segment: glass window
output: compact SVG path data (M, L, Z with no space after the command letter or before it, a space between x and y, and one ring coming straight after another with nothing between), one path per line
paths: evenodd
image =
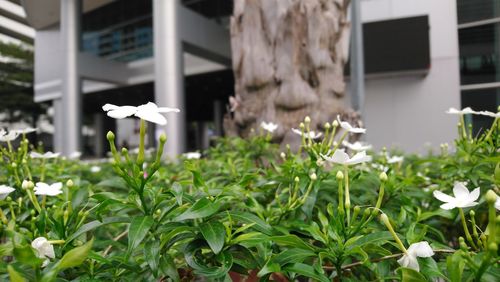
M458 20L459 24L489 19L497 17L500 17L500 0L457 0Z
M490 89L483 89L462 91L461 95L462 97L462 108L469 107L477 111L481 111L481 110L493 112L497 112L497 109L500 104L500 88L492 88ZM491 127L493 120L493 118L487 116L477 115L471 115L472 122L474 134L476 134L487 129Z
M460 59L461 85L472 84L499 82L500 80L500 23L497 23L462 29L459 29Z

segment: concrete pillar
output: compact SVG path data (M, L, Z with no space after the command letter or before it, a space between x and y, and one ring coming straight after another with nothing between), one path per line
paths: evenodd
M365 84L364 83L364 62L363 29L361 15L361 0L353 0L351 4L351 24L352 28L351 41L351 57L350 55L351 63L350 65L351 69L351 98L352 108L358 112L363 113Z
M62 152L63 150L63 142L64 136L63 138L64 127L63 123L64 117L62 106L62 100L60 99L55 99L52 104L53 110L53 121L54 125L53 142L53 149L51 149L55 152Z
M61 18L60 23L62 54L63 59L62 94L63 131L56 132L56 134L62 134L63 139L62 153L68 157L72 152L81 151L81 145L82 141L81 134L81 129L82 101L80 93L81 87L78 71L79 35L79 27L81 0L61 0L61 8L60 12Z
M185 151L185 140L186 136L185 119L186 109L184 105L184 74L183 51L181 39L179 33L178 18L179 10L181 5L180 0L153 0L154 49L155 73L155 101L158 106L175 107L180 109L182 113L175 113L167 114L168 125L164 126L156 126L156 132L157 138L162 133L166 133L168 139L165 150L167 157L173 157Z

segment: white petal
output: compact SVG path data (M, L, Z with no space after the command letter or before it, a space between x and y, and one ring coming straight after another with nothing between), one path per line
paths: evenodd
M457 206L455 202L451 202L443 204L439 207L442 209L449 210L456 208L454 207L458 207Z
M144 120L155 123L161 125L166 125L167 123L167 121L165 117L159 113L154 111L148 111L142 110L140 111L136 111L138 112L134 115Z
M333 163L342 164L346 164L349 159L349 156L342 150L336 150L332 156L330 157L324 156L325 160L326 160Z
M419 271L419 265L416 257L413 256L408 254L409 255L405 254L398 260L398 262L401 266L413 269L417 271Z
M464 208L476 206L476 205L480 203L474 201L473 202L469 202L463 203L457 206L458 207Z
M440 191L436 190L433 192L433 196L439 200L443 202L453 202L457 200L455 198L445 194Z
M497 196L497 199L495 203L495 208L498 210L500 210L500 197Z
M58 183L54 183L50 185L50 188L53 189L57 190L61 190L63 185L62 184L61 182L56 182Z
M372 157L366 155L366 151L362 151L354 155L351 159L347 161L347 164L353 165L355 164L359 164L359 163L371 161Z
M474 189L470 194L468 198L471 202L474 201L475 201L479 198L480 194L480 187L478 187Z
M408 253L413 254L416 256L421 257L430 257L434 255L434 253L428 242L424 241L416 243L410 245L410 247L408 249Z
M469 196L469 190L465 187L464 183L460 182L456 182L454 186L453 191L455 198L460 199L468 198Z
M292 128L291 130L296 134L300 135L301 137L302 135L302 131L298 130L299 129Z
M131 106L123 106L109 111L108 111L107 115L110 117L117 119L122 119L130 116L136 113L137 111L137 107Z
M176 113L180 112L180 109L176 108L164 107L158 107L158 112L163 113L176 112Z
M103 111L107 111L114 110L119 108L120 107L112 104L107 103L109 104L104 104L106 105L102 106Z
M30 154L30 157L33 158L43 158L43 155L37 152L32 151Z

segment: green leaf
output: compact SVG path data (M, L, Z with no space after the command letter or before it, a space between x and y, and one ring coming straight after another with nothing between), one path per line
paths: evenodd
M257 216L253 214L245 212L233 211L228 212L228 213L232 220L239 221L248 224L254 224L252 228L253 228L265 234L270 235L272 234L273 230L271 226Z
M452 255L447 257L446 263L447 267L448 277L449 278L451 282L461 282L462 280L462 274L464 270L465 264L465 262L462 256L462 251L457 251Z
M106 179L98 183L97 186L101 186L115 188L126 190L128 189L127 184L122 178L118 177L111 177L113 178Z
M159 277L158 276L158 271L160 255L159 256L160 246L160 242L157 240L151 240L147 242L146 242L144 246L144 255L145 259L154 275L155 278Z
M295 235L284 235L282 236L274 236L270 237L270 239L279 245L293 247L306 250L315 251L315 248L297 236Z
M141 216L139 217L135 217L132 221L129 227L128 236L128 245L127 254L130 254L143 240L154 223L153 217L149 216Z
M9 275L10 281L13 282L21 282L28 281L17 271L16 271L12 265L8 265L7 268Z
M181 206L183 201L183 188L178 182L174 182L172 186L172 192L176 199L178 205Z
M218 211L220 207L220 203L216 201L217 202L212 202L206 198L203 198L199 200L192 206L183 213L176 217L175 220L180 221L188 219L195 219L207 217L211 215L212 215Z
M219 278L224 276L228 273L231 268L233 264L232 255L227 250L218 254L215 258L216 261L208 263L204 261L200 261L201 258L196 254L200 253L200 255L205 244L203 241L198 240L192 242L188 244L184 252L185 254L185 259L187 264L194 269L196 274L210 278Z
M163 275L166 276L170 277L173 281L180 281L180 279L179 275L177 271L177 268L172 258L167 254L166 254L161 257L160 270Z
M203 236L214 253L217 254L221 251L224 245L226 232L223 224L217 221L212 221L203 224L199 227Z
M346 248L347 246L350 250L356 247L361 247L367 244L376 244L391 240L392 236L390 232L388 231L382 231L378 232L372 233L357 239L354 242L350 241L348 246L346 243Z
M83 225L77 231L67 238L65 242L65 246L73 240L85 233L101 226L114 223L128 223L131 219L127 217L111 217L109 218L105 218L101 221L96 220Z
M61 271L65 269L78 266L84 262L92 247L94 239L92 239L83 245L75 248L67 252L62 258L56 265L55 268Z
M27 245L25 246L19 246L21 247L16 246L13 251L14 256L17 261L30 266L36 267L42 264L44 260L40 258L37 257L35 251L31 246Z
M296 273L296 274L314 279L314 281L326 282L330 282L330 278L329 280L324 274L320 273L317 272L313 266L301 263L294 263L296 264L289 265L283 268L283 270L290 272Z
M421 274L413 269L401 267L401 268L398 269L399 272L401 272L401 280L404 282L425 282L427 281L425 277Z
M282 252L271 259L271 262L276 263L283 266L284 265L292 263L302 262L306 259L310 257L315 257L316 253L311 251L302 249L295 248L293 249L288 249Z

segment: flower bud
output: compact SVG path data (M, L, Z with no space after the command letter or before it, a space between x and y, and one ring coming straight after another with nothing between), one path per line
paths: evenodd
M336 120L335 119L332 123L333 128L334 127L338 127L339 125L338 121Z
M496 202L497 196L492 190L488 190L488 192L486 194L485 198L488 203L488 204L492 204L492 205Z
M388 177L386 173L385 172L381 172L379 176L380 181L385 182L387 181Z
M323 166L325 162L321 159L318 159L316 162L316 163L318 167L322 167Z
M300 179L297 175L294 179L294 180L296 183L300 182Z
M310 123L311 121L310 117L308 116L306 116L304 120L305 123Z
M330 123L328 122L327 121L324 125L325 130L326 129L330 129L331 127Z
M299 125L300 128L303 129L305 128L305 125L302 121Z
M490 243L488 246L488 250L492 252L496 253L498 249L498 245L494 242Z
M27 180L23 180L22 185L21 184L22 189L29 189L30 185L29 182L31 182Z
M22 161L22 164L25 165L27 164L27 161L25 157Z
M471 217L474 217L475 215L474 209L473 211L472 209L469 213Z
M313 181L317 180L317 176L316 173L312 173L310 176L310 179Z
M155 212L155 213L158 217L161 213L161 209L157 209Z
M363 217L365 217L365 218L369 216L371 212L369 209L365 209L363 213ZM377 211L377 213L374 213L375 216L378 212L378 210L374 210L372 211Z
M66 183L67 187L70 188L74 186L74 184L72 180L70 178Z
M7 197L6 198L7 203L8 202L12 202L12 198L9 196Z
M390 222L386 214L384 213L383 213L380 215L380 219L386 226L391 224L390 223Z
M343 175L342 171L338 171L336 175L336 178L339 182L340 181L344 179L344 173Z
M107 136L106 134L106 138L110 141L114 141L115 137L114 133L112 131L108 131Z
M128 149L124 147L121 149L122 155L124 155L128 154Z
M17 163L14 162L11 164L12 168L17 168Z
M281 152L280 155L281 158L284 159L286 158L286 154L283 152Z
M166 135L162 133L159 138L160 143L165 143L167 139L167 136Z

